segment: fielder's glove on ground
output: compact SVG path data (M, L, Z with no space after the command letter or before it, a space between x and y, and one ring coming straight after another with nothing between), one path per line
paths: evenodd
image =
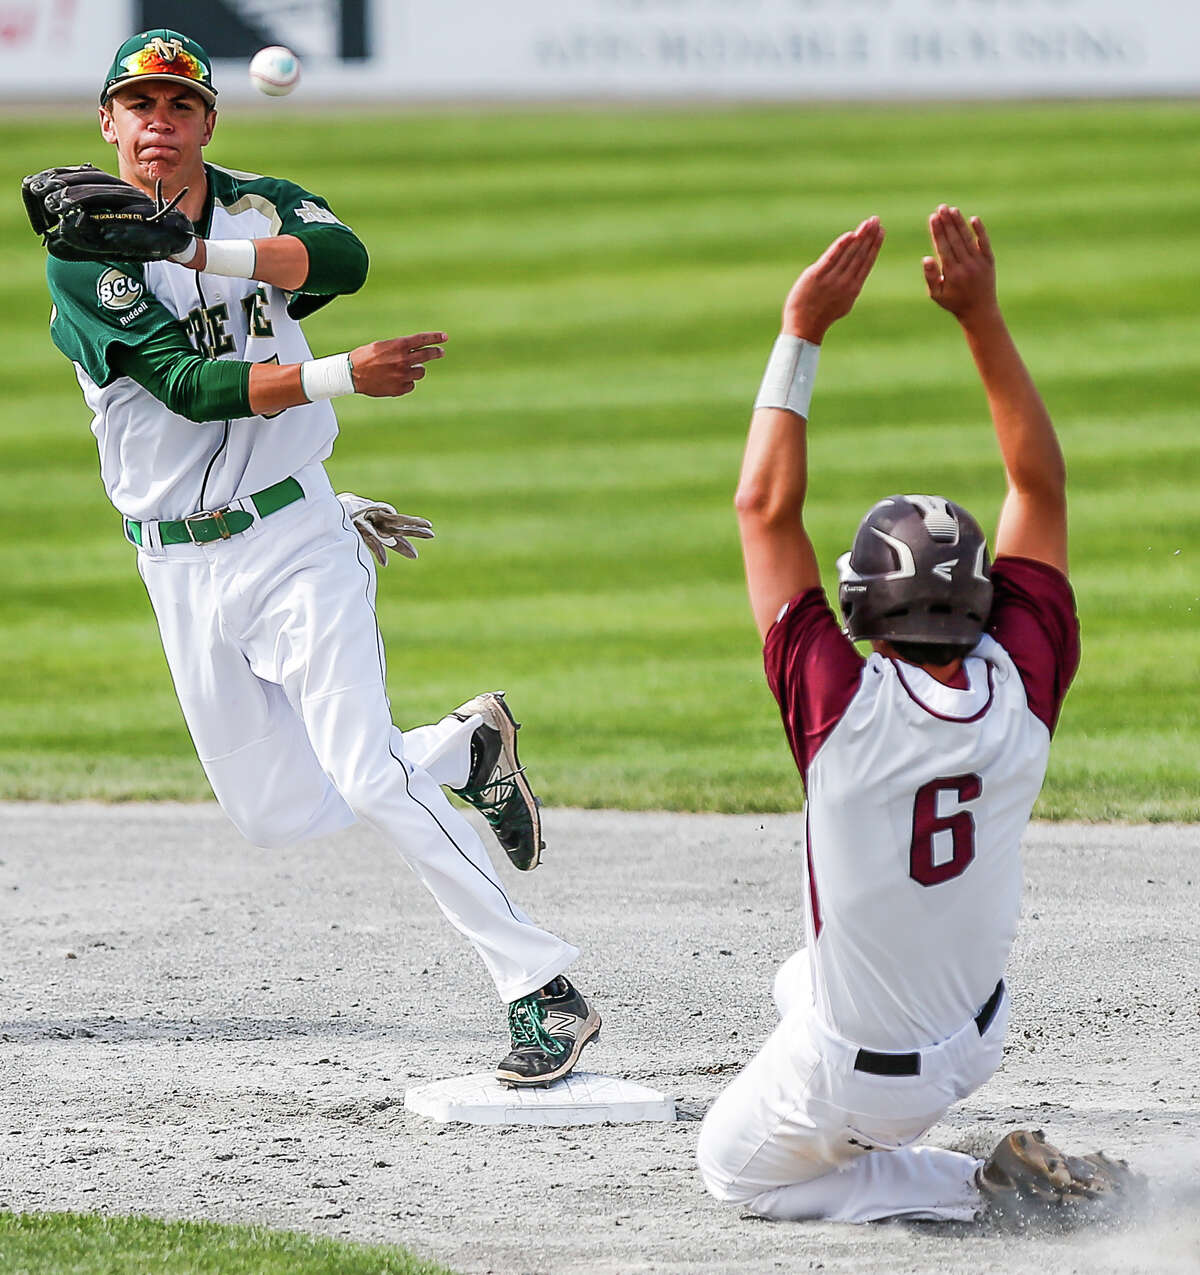
M186 249L192 240L191 222L174 207L186 193L186 187L168 204L161 199L161 182L156 199L92 165L51 168L23 179L22 194L30 221L51 255L66 261L102 261L145 262L165 259Z
M342 492L337 497L350 517L363 540L382 567L387 565L387 547L409 559L417 559L418 553L407 537L434 539L432 524L424 518L398 513L390 504L372 501L349 492Z

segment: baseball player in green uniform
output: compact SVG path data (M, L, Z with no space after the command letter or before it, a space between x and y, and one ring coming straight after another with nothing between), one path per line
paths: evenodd
M496 1073L509 1086L545 1085L569 1073L601 1019L562 974L579 949L535 925L510 898L476 833L441 790L449 786L484 813L518 868L534 868L542 846L538 805L517 761L515 723L500 692L478 695L435 724L401 732L392 724L375 605L375 555L385 563L387 546L415 557L408 536L429 537L430 524L349 494L335 495L325 471L338 429L330 399L351 393L390 398L408 394L442 352L446 333L425 331L314 360L298 321L363 284L369 264L365 247L322 198L284 180L221 168L202 160L218 117L210 61L200 44L161 28L136 34L118 49L100 93L100 132L115 147L121 184L94 169L50 170L25 181L25 198L35 227L46 235L53 341L72 362L93 420L103 482L121 518L153 606L181 707L214 794L244 837L267 848L332 833L361 820L390 840L483 961L508 1009L511 1048Z

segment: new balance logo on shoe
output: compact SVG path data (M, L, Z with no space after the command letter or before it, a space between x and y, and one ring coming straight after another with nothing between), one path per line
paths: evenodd
M578 1025L578 1019L576 1015L561 1011L549 1011L543 1019L543 1026L547 1035L554 1038L562 1034L569 1034L573 1035Z
M540 991L519 999L509 1006L509 1022L512 1050L498 1066L496 1074L501 1083L513 1087L547 1086L568 1075L575 1065L584 1046L598 1037L602 1020L566 978L560 975Z

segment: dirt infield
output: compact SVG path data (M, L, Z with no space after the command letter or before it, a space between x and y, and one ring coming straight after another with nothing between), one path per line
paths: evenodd
M374 835L357 831L288 851L259 851L243 843L213 806L0 806L0 923L3 927L0 1207L19 1210L81 1209L253 1223L365 1240L400 1241L463 1272L552 1273L851 1271L860 1272L1179 1272L1200 1270L1200 962L1200 828L1035 825L1027 836L1025 909L1010 971L1013 1023L1002 1072L930 1135L930 1142L983 1152L1010 1126L1032 1124L1072 1148L1117 1150L1154 1177L1148 1216L1117 1233L1004 1237L966 1227L789 1225L754 1222L707 1199L693 1169L696 1122L541 1130L436 1126L402 1109L407 1085L489 1066L505 1051L504 1017L483 971L408 873ZM545 865L529 877L502 869L527 911L586 948L573 975L605 1016L604 1038L585 1055L587 1069L628 1076L677 1097L682 1115L697 1117L770 1029L772 970L799 943L798 818L550 811Z

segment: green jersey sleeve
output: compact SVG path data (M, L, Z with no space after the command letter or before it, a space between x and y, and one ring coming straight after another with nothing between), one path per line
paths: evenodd
M366 279L369 263L366 248L352 231L341 223L322 198L296 189L300 197L294 207L285 212L281 233L292 234L304 243L309 255L309 272L304 284L291 296L287 312L295 319L306 317L337 296L352 293L361 288Z
M146 287L142 265L59 261L50 257L46 273L53 303L51 334L56 346L102 388L121 376L130 376L175 413L197 421L251 416L248 397L249 362L204 359L190 343L184 327Z
M343 223L324 198L286 180L235 171L209 165L207 169L215 198L230 207L247 196L259 198L270 208L277 227L274 233L294 236L304 243L309 255L309 273L304 283L292 293L286 310L293 319L302 319L338 296L356 292L366 280L369 263L367 250L353 230Z
M203 358L191 345L180 324L174 330L166 329L150 337L136 348L116 347L112 359L122 375L129 376L177 415L198 422L243 418L253 415L249 400L249 376L253 364L245 361Z
M72 361L79 364L96 384L104 387L123 374L113 359L119 348L132 348L167 329L178 327L178 321L146 286L142 265L135 263L66 262L50 257L47 266L47 279L52 301L51 335L55 345Z

